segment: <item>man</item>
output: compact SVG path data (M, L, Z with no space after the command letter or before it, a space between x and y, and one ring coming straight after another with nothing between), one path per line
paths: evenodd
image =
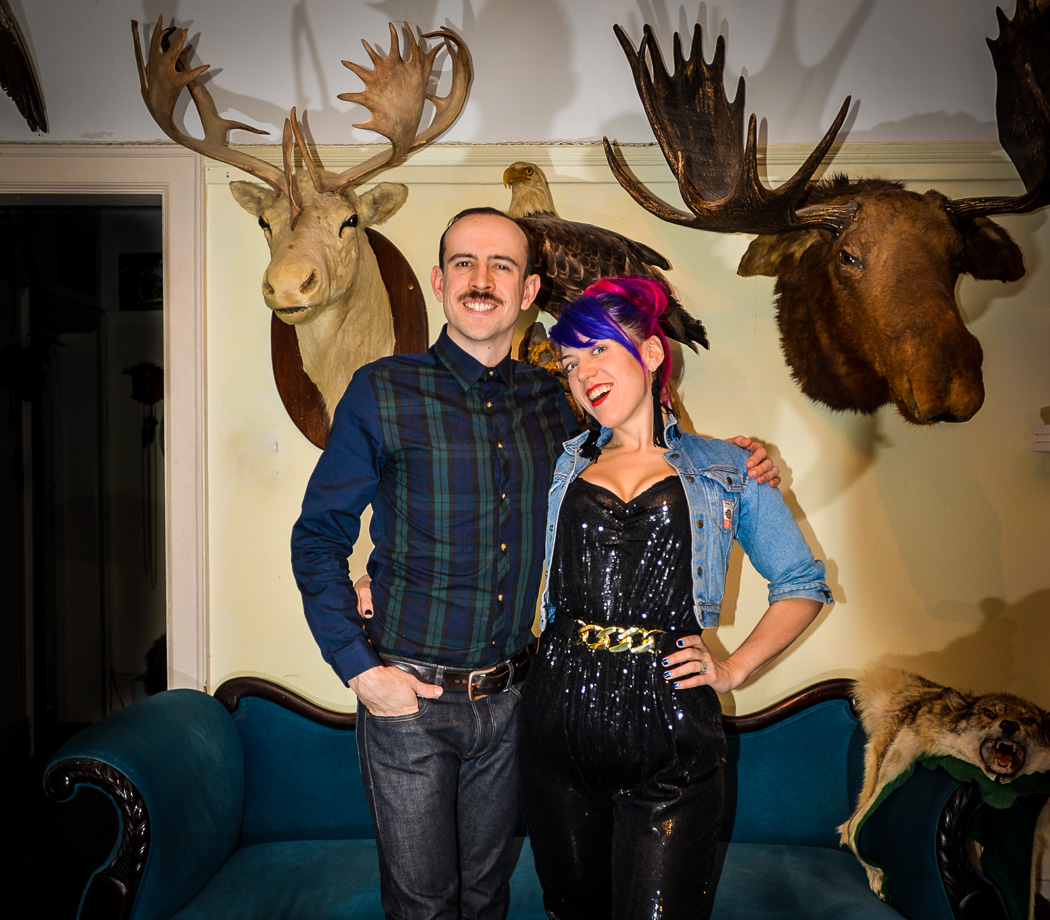
M578 430L557 382L549 373L510 360L516 318L534 301L539 285L524 232L496 209L480 208L454 216L442 238L430 282L449 322L427 354L386 357L357 370L337 408L329 441L312 475L292 537L292 562L309 624L325 659L360 700L357 735L362 773L376 831L384 911L396 918L503 918L507 912L518 806L516 749L518 686L527 668L542 559L546 496L560 444ZM370 574L375 616L363 621L345 563L359 535L361 512L372 505ZM777 473L761 449L749 462L760 479Z

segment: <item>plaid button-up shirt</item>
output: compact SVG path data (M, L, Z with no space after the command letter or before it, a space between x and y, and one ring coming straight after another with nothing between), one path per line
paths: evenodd
M460 349L444 331L426 354L391 356L362 367L354 376L336 410L330 438L310 480L292 537L292 562L308 622L324 657L344 682L378 663L384 653L456 668L482 668L511 656L529 641L541 574L546 501L554 464L562 443L578 431L559 384L548 372L507 359L488 369ZM368 563L375 616L362 623L346 562L359 535L361 513L371 504L373 511L370 533L375 548Z

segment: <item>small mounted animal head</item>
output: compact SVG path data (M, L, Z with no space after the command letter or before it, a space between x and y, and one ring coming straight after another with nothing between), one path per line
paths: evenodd
M709 231L760 233L740 263L738 273L775 275L781 343L791 371L806 395L835 409L870 413L891 401L909 422L968 421L984 399L981 346L964 326L955 299L955 282L960 274L1012 282L1025 273L1020 250L990 215L1030 212L1050 202L1050 5L1037 0L1019 0L1013 21L999 11L1000 37L989 42L998 78L997 112L1000 140L1027 186L1023 196L951 200L933 191L918 195L890 182L811 182L843 122L851 99L847 97L831 127L793 177L773 191L758 179L755 115L751 115L743 148L744 78L730 104L723 83L725 44L720 36L712 63L703 61L701 29L696 26L689 58L683 56L679 35L674 35L674 72L669 75L649 26L637 51L618 25L615 31L630 63L643 106L689 211L685 212L656 198L634 179L605 139L606 156L619 182L643 207L664 220Z
M164 28L162 16L154 27L146 56L140 48L138 22L132 23L142 96L153 118L169 138L194 151L236 167L263 181L268 188L237 181L230 186L237 201L259 220L273 257L263 277L265 302L286 322L301 325L332 302L341 302L355 281L360 249L367 246L364 228L381 222L396 212L408 196L406 186L384 183L358 195L354 188L436 139L451 126L464 106L473 72L469 53L461 39L447 28L423 34L423 44L406 25L406 57L402 56L397 28L390 24L390 51L384 58L363 40L373 69L347 61L342 63L365 83L364 91L341 93L339 99L361 104L372 114L369 122L355 125L386 137L390 145L372 157L334 176L319 167L305 142L294 107L285 122L283 137L283 169L230 147L229 134L234 128L265 135L263 130L219 116L210 93L197 78L211 66L206 64L190 69L186 29ZM188 89L204 129L203 140L188 135L174 123L174 109L184 87ZM445 47L453 64L449 93L442 98L428 91L436 56ZM420 131L424 103L429 100L434 108L431 123ZM293 148L298 146L307 173L294 173ZM426 39L440 40L430 48L425 47Z
M1030 701L1009 693L994 693L976 697L946 688L942 700L953 713L941 740L946 752L981 766L988 778L1005 783L1023 775L1050 770L1050 715Z

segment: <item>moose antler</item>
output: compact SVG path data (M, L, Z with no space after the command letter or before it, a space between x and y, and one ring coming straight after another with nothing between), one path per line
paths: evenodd
M997 76L996 114L1000 142L1024 182L1026 193L1016 197L969 198L948 202L948 209L954 216L970 218L1006 213L1026 213L1050 204L1050 28L1049 4L1044 0L1018 0L1014 19L1010 21L999 7L996 11L1000 30L998 39L987 39Z
M665 158L677 178L682 196L691 213L683 212L650 194L629 172L616 155L608 138L603 139L607 158L617 180L639 204L663 220L700 229L723 232L774 233L802 227L821 227L838 232L850 224L856 205L851 203L798 208L810 180L831 146L848 112L851 99L847 96L834 121L818 145L790 179L773 191L764 185L758 175L755 115L749 117L746 144L742 149L745 78L739 80L734 101L729 103L723 84L725 40L719 35L711 64L703 59L701 26L695 26L689 59L683 57L679 33L673 36L674 73L669 76L651 27L647 25L637 51L619 24L613 29L630 63L642 104Z

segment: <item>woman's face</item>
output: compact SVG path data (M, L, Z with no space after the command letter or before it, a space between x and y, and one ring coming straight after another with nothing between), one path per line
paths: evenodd
M654 336L644 342L636 343L645 366L623 345L612 339L601 339L591 345L578 348L561 346L561 364L567 374L572 394L581 405L606 428L617 428L641 416L647 416L650 426L652 421L651 374L662 363L663 351L658 338Z

